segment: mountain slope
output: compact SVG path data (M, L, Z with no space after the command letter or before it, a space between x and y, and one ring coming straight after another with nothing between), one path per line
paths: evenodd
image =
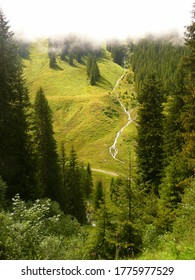
M36 91L41 87L43 88L53 113L55 136L59 147L62 140L68 153L72 145L73 145L82 161L91 163L92 167L104 169L120 173L124 173L124 165L114 160L109 153L109 149L117 132L126 122L126 117L115 95L112 91L117 81L124 72L124 69L112 61L111 55L103 48L101 58L98 59L98 64L101 76L100 80L96 86L91 86L87 77L86 68L87 59L85 56L80 64L74 59L74 65L70 66L67 62L62 61L57 56L57 65L55 69L49 68L49 60L47 52L47 40L33 43L30 50L30 55L29 59L23 61L25 66L24 72L33 102ZM124 150L122 154L123 159L128 157ZM128 130L125 132L127 138ZM125 90L124 85L121 89Z

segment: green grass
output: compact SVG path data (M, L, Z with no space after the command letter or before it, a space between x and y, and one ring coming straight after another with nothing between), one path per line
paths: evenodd
M62 61L57 57L57 68L52 70L49 66L49 60L47 52L47 40L33 43L30 52L30 58L24 61L24 74L26 78L32 102L39 87L43 88L53 113L53 125L58 146L59 147L62 140L65 144L65 148L68 154L73 144L80 160L86 163L89 162L93 168L99 168L125 175L127 174L128 166L117 161L112 158L109 153L109 148L113 143L116 133L126 124L127 120L125 115L122 109L116 100L115 93L112 91L117 81L124 72L123 68L113 62L110 53L103 49L102 56L98 61L101 77L96 86L91 86L87 77L86 68L87 59L85 56L80 64L74 60L74 65L70 66L67 62ZM131 124L124 132L119 142L120 156L123 161L128 162L128 157L129 135L135 133L135 124ZM126 77L121 82L119 90L122 94L127 89L130 95L133 90L133 86L128 83Z

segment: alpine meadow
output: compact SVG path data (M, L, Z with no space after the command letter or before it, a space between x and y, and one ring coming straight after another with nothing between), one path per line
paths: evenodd
M58 36L43 37L35 40L26 40L15 35L3 10L0 8L0 260L7 260L151 260L195 260L195 66L195 3L192 7L192 18L183 35L169 34L161 36L148 35L138 39L122 39L96 40L74 33Z

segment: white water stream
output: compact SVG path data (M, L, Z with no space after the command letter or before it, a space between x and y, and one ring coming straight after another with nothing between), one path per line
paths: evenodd
M119 161L123 163L124 163L124 162L120 160L116 157L118 153L117 142L124 129L129 125L132 121L130 113L133 111L128 112L123 104L119 98L119 96L117 92L116 95L117 99L121 106L124 112L127 116L128 117L128 121L125 126L120 129L117 133L113 143L111 147L110 146L109 151L111 155L114 159ZM114 86L113 92L115 91L120 81L121 81L125 74L123 74L118 80L116 83L115 88Z

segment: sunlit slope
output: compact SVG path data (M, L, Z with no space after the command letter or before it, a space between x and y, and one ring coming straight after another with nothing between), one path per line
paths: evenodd
M56 139L59 147L62 140L65 144L65 148L68 153L73 144L77 152L80 159L85 162L89 161L94 168L100 168L121 173L125 170L124 165L112 158L109 153L109 148L112 144L117 131L125 124L126 120L124 113L116 99L115 95L112 91L117 81L124 72L123 68L113 62L109 52L103 49L103 56L98 61L101 77L96 86L91 86L87 78L86 69L87 58L83 58L81 65L74 60L74 66L70 66L67 62L61 61L58 57L56 70L49 67L49 60L47 52L47 41L40 41L32 45L29 59L24 61L25 68L24 73L26 78L32 101L38 88L42 87L48 100L53 113L53 123ZM123 160L127 157L124 150L122 153Z

